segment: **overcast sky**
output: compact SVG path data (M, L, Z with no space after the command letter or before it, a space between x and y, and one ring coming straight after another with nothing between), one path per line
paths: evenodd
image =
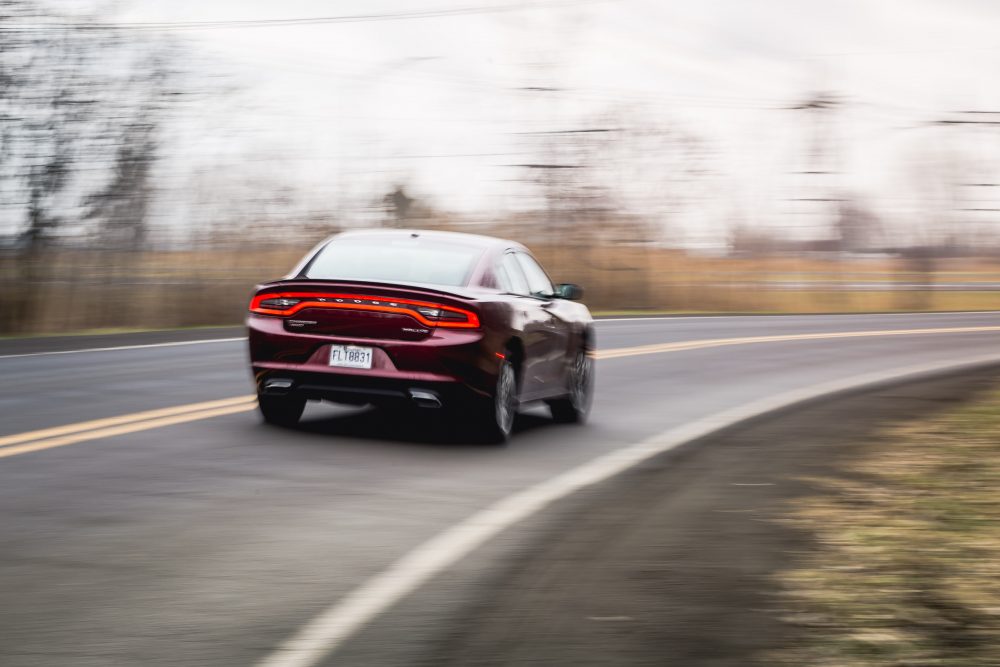
M1000 4L991 0L611 0L592 2L429 0L284 0L129 0L116 20L145 22L216 21L369 15L428 10L524 7L516 9L405 20L365 20L307 25L178 30L202 57L199 66L234 75L238 86L199 108L201 127L226 127L225 142L191 139L177 151L190 162L269 174L307 187L336 184L358 191L399 180L445 208L468 212L517 207L524 174L509 165L529 160L536 145L519 132L578 128L611 110L627 108L638 117L681 127L703 138L715 154L716 182L729 199L685 216L684 233L696 237L717 235L734 212L762 224L781 224L788 172L803 167L809 127L805 112L788 110L819 89L836 93L844 103L829 116L836 149L829 155L843 175L836 184L871 199L884 215L906 215L916 204L907 200L906 182L919 156L940 148L942 131L926 125L958 110L1000 110ZM979 160L992 159L991 142L1000 143L999 130L955 141ZM522 90L531 87L559 88L554 92Z

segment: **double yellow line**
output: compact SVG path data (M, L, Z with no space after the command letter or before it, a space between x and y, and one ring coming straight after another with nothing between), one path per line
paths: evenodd
M0 458L64 446L86 441L116 436L214 417L250 411L256 407L255 395L236 397L146 411L0 437ZM598 359L611 359L642 355L668 353L727 346L794 341L938 334L1000 332L1000 326L979 326L924 329L890 330L780 335L699 340L647 345L596 351L592 355Z
M0 458L63 446L85 441L115 436L214 417L248 411L256 407L256 396L250 395L238 397L177 406L100 419L0 437Z
M975 327L959 327L924 329L888 330L778 335L734 338L710 339L646 345L595 351L592 356L597 359L609 359L648 354L664 353L738 345L810 340L824 340L842 338L857 338L958 333L1000 332L1000 326L979 326Z

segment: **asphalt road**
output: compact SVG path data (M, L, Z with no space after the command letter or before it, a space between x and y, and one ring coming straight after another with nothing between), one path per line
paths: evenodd
M377 411L309 405L302 430L288 431L262 426L253 412L246 410L16 453L4 436L137 412L246 395L251 389L241 340L40 355L0 342L0 592L0 663L5 665L252 664L270 657L302 627L429 539L495 502L587 462L674 428L769 397L830 382L937 362L944 364L1000 353L1000 330L793 339L797 335L1000 327L1000 313L977 314L668 318L598 322L598 381L595 410L588 426L556 426L538 409L525 414L510 445L500 448L466 444L439 433L432 437ZM529 544L532 531L559 529L542 514L489 540L349 636L323 664L412 664L479 589L474 584ZM685 348L668 343L776 336L780 339ZM98 347L132 346L137 340L126 336L103 342Z

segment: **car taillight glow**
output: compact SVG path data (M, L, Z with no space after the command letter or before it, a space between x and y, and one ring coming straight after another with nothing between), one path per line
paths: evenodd
M306 308L327 308L399 313L409 315L423 324L430 327L463 328L478 328L480 323L477 315L473 311L435 303L411 300L350 294L310 293L267 293L254 296L249 308L252 313L285 317L292 315Z
M298 304L301 300L299 299L283 298L266 298L261 300L258 305L259 308L271 310L286 310Z

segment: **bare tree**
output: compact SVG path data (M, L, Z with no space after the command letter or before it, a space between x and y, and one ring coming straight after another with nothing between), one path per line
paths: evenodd
M155 131L167 79L165 70L146 54L157 52L160 42L134 39L105 22L100 15L55 16L38 0L0 0L0 225L0 233L17 236L20 251L15 278L20 285L0 306L4 313L0 329L11 330L28 327L38 300L33 288L44 280L52 269L42 256L46 249L59 239L83 240L88 221L98 220L102 229L127 227L132 244L143 240L151 169L156 158Z
M134 117L124 124L112 139L116 145L113 172L105 187L87 197L85 201L88 208L84 218L98 221L98 236L103 246L135 250L142 246L148 234L147 216L153 196L152 170L158 158L159 141L158 136L166 100L175 94L168 84L172 73L168 70L162 57L156 55L149 59L137 76L141 78L132 84L145 99L137 107Z

